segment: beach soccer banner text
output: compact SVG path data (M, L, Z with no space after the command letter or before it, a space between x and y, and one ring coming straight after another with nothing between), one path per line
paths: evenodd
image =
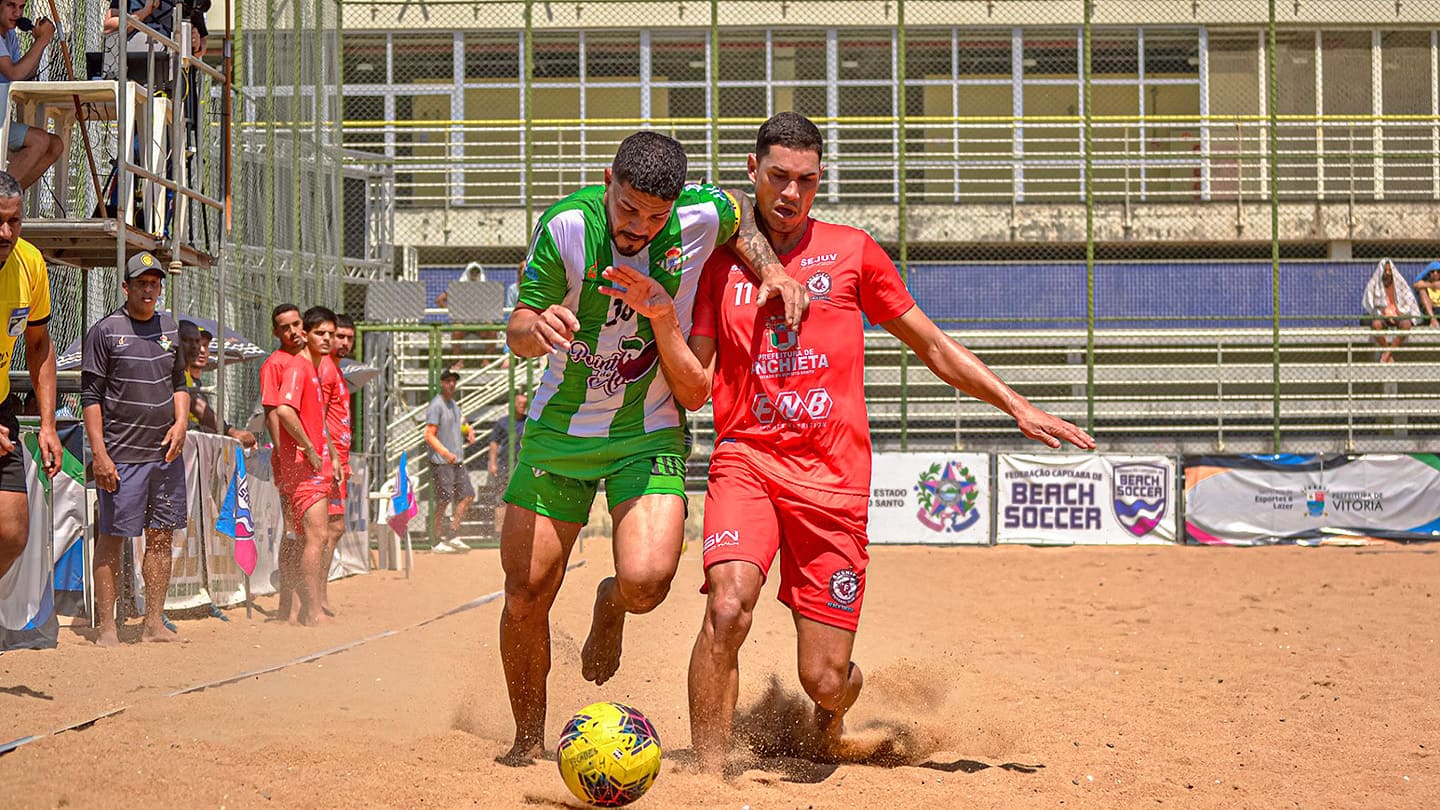
M989 544L991 498L989 493L990 463L988 455L975 453L875 453L872 457L872 476L869 507L869 538L871 543Z
M996 543L1031 544L1137 544L1174 542L1174 460L1163 456L1077 455L1003 455L998 456Z

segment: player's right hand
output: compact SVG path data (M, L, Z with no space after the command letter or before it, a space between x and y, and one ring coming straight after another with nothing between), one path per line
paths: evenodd
M320 472L323 466L323 459L313 446L305 451L307 462L311 465L315 472Z
M92 470L97 487L111 493L115 492L118 488L118 471L112 459L106 455L95 455L92 461Z
M772 278L763 278L756 297L757 306L763 306L766 301L779 295L784 305L786 323L793 327L799 325L809 307L809 295L805 286L787 274L782 273Z
M566 306L555 304L539 312L531 327L533 338L546 348L547 353L551 354L567 352L580 325L575 315Z

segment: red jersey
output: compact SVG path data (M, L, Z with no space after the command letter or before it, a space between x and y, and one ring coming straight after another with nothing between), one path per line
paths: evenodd
M326 440L326 410L319 370L311 360L308 350L293 356L287 366L279 393L282 404L293 407L298 413L304 433L324 462L321 473L329 476L331 467ZM309 475L315 474L303 451L286 430L282 429L276 443L276 455L283 460L282 464Z
M282 349L277 349L265 360L260 371L260 379L262 398L262 406L269 407L276 407L283 403L280 390L283 384L286 369L294 355Z
M338 462L344 467L348 465L352 440L350 406L350 392L342 374L332 357L328 355L322 358L320 369L321 388L324 401L326 405L325 426L327 433L334 445Z
M915 304L889 257L864 230L813 220L796 249L779 257L790 276L806 285L812 303L798 329L785 325L781 300L773 299L760 311L754 303L759 278L728 248L718 249L705 266L694 308L692 335L715 337L718 344L713 393L716 444L733 440L766 452L769 469L781 480L807 487L847 493L869 494L871 446L864 396L864 318L880 324L906 313Z

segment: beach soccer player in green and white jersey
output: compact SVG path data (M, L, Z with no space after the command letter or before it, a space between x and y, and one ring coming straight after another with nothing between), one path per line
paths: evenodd
M548 356L542 378L532 398L524 437L504 499L509 507L500 542L506 597L500 625L501 652L516 729L514 747L500 761L524 765L542 752L550 653L549 612L564 577L566 562L603 480L613 520L614 573L597 588L591 628L582 653L582 675L598 686L618 670L626 613L648 613L666 597L681 554L685 514L685 465L689 447L685 418L668 387L656 346L657 330L688 336L701 270L715 248L732 240L736 251L761 277L760 300L780 296L791 324L797 324L809 302L804 287L787 275L757 225L747 196L706 185L685 185L686 155L677 140L644 130L623 140L601 186L585 187L547 209L535 229L521 279L519 301L506 328L510 351L521 357ZM622 266L657 279L675 302L673 315L653 320L641 317L616 297L607 270Z

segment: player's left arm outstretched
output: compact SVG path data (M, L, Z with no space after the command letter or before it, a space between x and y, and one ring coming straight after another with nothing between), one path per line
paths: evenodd
M904 343L942 380L966 394L992 405L1012 416L1023 434L1052 448L1060 448L1064 441L1087 451L1096 447L1094 438L1072 423L1039 409L1003 381L974 354L946 334L917 306L913 306L903 314L880 324Z

